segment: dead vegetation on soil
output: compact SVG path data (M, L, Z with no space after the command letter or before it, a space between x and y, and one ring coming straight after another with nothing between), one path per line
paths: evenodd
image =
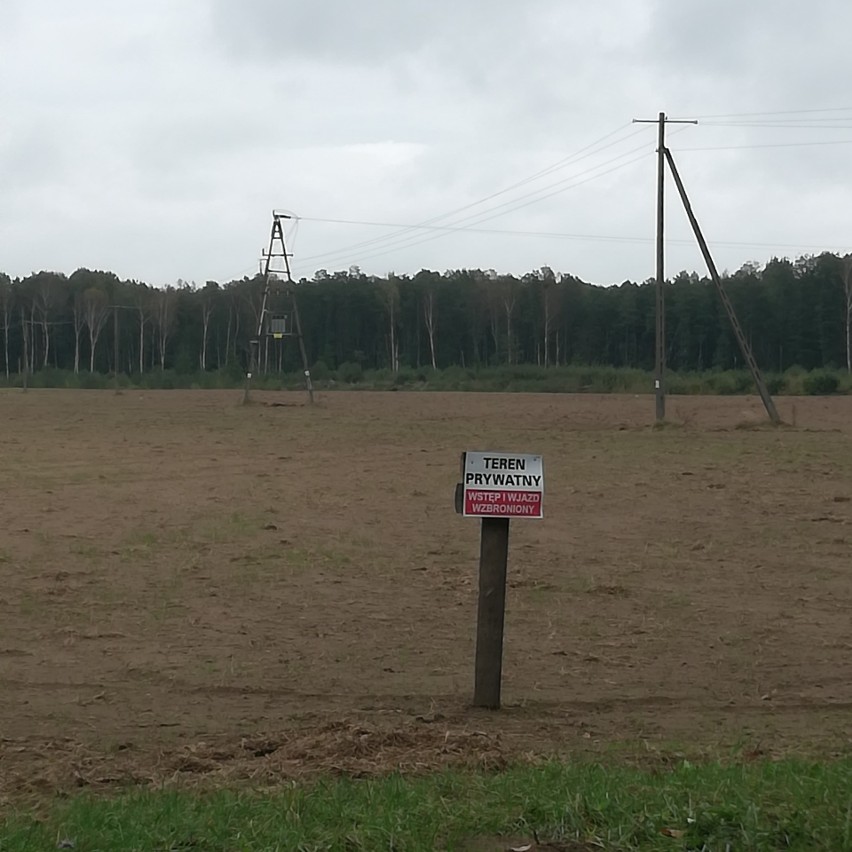
M377 777L391 773L422 774L450 768L492 771L505 767L508 761L498 735L479 731L449 730L438 725L410 724L396 728L385 728L367 723L339 720L310 729L291 730L274 736L214 737L204 741L154 750L121 743L107 753L72 740L33 741L28 739L0 741L0 801L40 794L88 789L102 791L131 786L155 788L172 785L232 786L239 784L270 786L322 776Z

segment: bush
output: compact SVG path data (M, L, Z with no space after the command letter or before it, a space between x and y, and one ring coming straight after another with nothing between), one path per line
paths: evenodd
M698 373L693 373L685 372L683 373L669 373L666 377L666 392L671 395L696 395L709 394L714 392L712 382L708 380L706 376ZM643 392L647 392L647 388L643 388Z
M826 370L820 371L813 371L803 379L803 387L806 394L813 395L824 395L836 393L840 383L837 375Z
M767 389L771 395L776 395L783 394L786 388L786 381L784 375L774 374L765 376L765 382Z
M177 388L181 386L180 378L170 369L163 370L154 368L154 370L148 373L144 374L141 386L147 389L158 389L169 390Z
M336 371L336 376L338 381L349 384L354 384L358 383L362 380L363 374L361 365L356 362L348 361L341 364Z
M411 367L401 367L394 376L393 381L394 386L402 387L414 383L417 379L417 374Z
M752 377L750 373L746 371L736 371L730 370L713 375L710 380L710 387L717 393L721 395L733 395L751 392L754 390Z
M312 377L320 387L333 387L336 380L343 386L380 390L423 390L553 393L612 393L653 394L653 374L646 370L585 364L576 364L545 367L529 364L464 367L455 365L436 371L430 365L402 366L396 373L387 367L364 369L358 361L343 362L335 372L330 371L325 360L317 360L312 369ZM160 370L158 366L143 374L91 374L84 368L79 374L51 367L40 369L27 377L31 388L104 389L138 387L153 389L187 388L222 389L241 388L245 379L243 368L235 359L218 370L181 372L174 369ZM799 367L791 367L784 374L768 372L763 375L770 394L821 395L852 392L852 375L843 370L824 368L808 372ZM755 390L750 372L746 369L710 372L666 372L666 390L668 394L754 394ZM283 373L257 373L252 385L259 390L305 389L305 378L301 368ZM13 372L7 380L0 374L0 387L22 387L22 376Z
M224 381L231 383L238 383L244 380L246 371L244 366L240 361L232 359L225 367L218 371L223 377Z
M362 369L360 377L355 380L358 384L366 389L379 390L383 390L393 387L395 374L388 366L376 369ZM338 377L341 372L338 369Z
M103 389L106 385L106 377L98 373L82 372L77 376L78 382L77 386L82 389L87 389L91 390L98 389Z
M217 371L201 372L196 380L202 389L209 390L227 386L227 385L222 384L222 375Z
M475 373L471 369L462 367L458 365L453 365L439 371L437 375L451 383L464 382L474 377Z
M32 376L32 386L35 388L60 388L65 385L66 371L51 367L46 367L36 371Z
M317 360L311 368L311 375L314 380L322 382L332 378L332 373L324 360Z

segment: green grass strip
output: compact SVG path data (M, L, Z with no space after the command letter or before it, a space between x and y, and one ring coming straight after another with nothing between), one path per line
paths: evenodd
M646 850L852 850L852 760L825 763L789 761L731 765L683 763L671 769L654 770L581 764L514 768L498 774L444 773L422 777L392 776L373 780L329 779L263 791L236 789L201 792L186 790L136 791L105 798L88 795L52 803L41 818L22 812L6 813L0 822L0 851L13 852L54 849L63 841L73 842L74 852L114 852L118 850L168 850L174 852L236 852L240 850L435 850L500 849L499 836L564 842L567 849Z

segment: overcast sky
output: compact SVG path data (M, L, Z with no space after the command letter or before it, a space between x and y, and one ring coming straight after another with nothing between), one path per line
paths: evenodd
M720 269L823 250L852 252L852 4L842 0L536 0L509 4L483 0L239 0L75 0L0 0L0 270L19 277L37 270L105 269L153 284L230 279L254 272L276 208L299 216L298 227L288 229L296 275L357 265L370 274L473 267L520 273L546 265L602 285L654 274L656 126L631 124L632 118L698 117L699 126L669 125L668 140ZM667 271L704 270L670 180L667 205ZM321 220L388 223L384 226L335 223ZM396 227L426 224L433 229L401 230Z

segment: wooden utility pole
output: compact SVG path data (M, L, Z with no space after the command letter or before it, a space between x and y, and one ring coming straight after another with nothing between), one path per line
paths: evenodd
M663 422L665 418L665 372L666 366L664 268L664 187L665 165L665 128L667 123L690 124L697 124L697 120L679 120L667 118L664 112L660 112L657 119L634 119L634 123L658 123L657 204L656 229L656 273L655 296L655 401L657 422Z
M665 148L665 156L671 171L689 221L715 286L722 302L743 356L748 365L758 391L771 422L776 425L780 424L781 420L752 352L751 348L742 330L733 307L723 285L708 247L693 211L684 186L670 151Z
M655 391L656 419L658 423L665 420L665 373L666 359L665 338L664 251L664 173L665 125L666 119L665 114L661 112L658 119L658 165L657 198L656 253L655 314Z

